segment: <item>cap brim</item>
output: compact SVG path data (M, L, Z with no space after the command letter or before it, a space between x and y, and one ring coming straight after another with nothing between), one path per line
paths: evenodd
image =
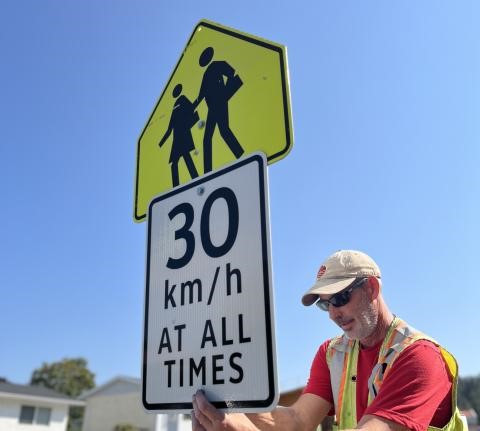
M355 281L356 277L350 277L352 278L332 279L322 279L318 281L303 295L302 300L302 304L306 306L312 305L314 303L318 300L320 294L324 294L331 295L341 291L347 287Z

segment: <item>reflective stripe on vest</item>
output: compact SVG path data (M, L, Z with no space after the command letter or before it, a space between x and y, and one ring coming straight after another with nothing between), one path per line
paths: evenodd
M429 340L439 347L440 351L453 379L452 402L452 416L449 422L442 430L447 431L468 430L463 426L466 422L460 417L456 402L457 398L457 391L458 369L456 361L452 355L429 337L409 326L399 318L395 317L390 326L380 348L378 362L374 367L368 381L369 394L368 401L369 406L377 395L383 382L395 360L403 350L414 342L420 340ZM351 340L343 335L330 340L327 350L327 362L330 372L330 376L335 409L335 424L340 430L355 428L357 424L356 405L356 385L355 380L357 372L357 364L359 349L359 340ZM432 430L438 430L434 427L428 428Z

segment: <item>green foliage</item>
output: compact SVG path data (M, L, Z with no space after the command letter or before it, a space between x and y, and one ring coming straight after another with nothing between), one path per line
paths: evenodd
M44 362L41 367L33 371L30 383L32 385L43 386L54 390L70 397L75 398L79 396L83 391L91 389L95 387L94 374L88 370L86 360L82 358L76 358L70 359L68 358L61 361L49 364ZM68 430L72 431L79 428L83 418L83 407L71 407L69 410L69 419Z
M84 391L95 387L94 374L89 371L87 367L87 361L82 358L76 358L72 359L63 359L62 361L49 364L43 363L42 367L33 371L30 384L42 386L56 390L56 391L71 397L78 397Z
M458 388L457 402L460 409L464 410L472 408L480 415L480 375L475 377L470 377L460 378Z

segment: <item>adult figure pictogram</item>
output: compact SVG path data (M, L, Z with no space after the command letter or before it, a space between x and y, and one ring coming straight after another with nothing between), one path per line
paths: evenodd
M244 150L231 130L229 126L228 101L237 91L243 83L238 75L235 75L235 70L225 61L212 61L215 50L211 47L207 47L202 53L199 58L199 66L206 67L198 96L194 103L195 108L204 98L208 108L208 111L203 141L204 174L212 170L212 138L217 125L220 133L220 134L230 149L237 159L242 156Z
M166 131L159 143L160 148L163 145L173 131L173 139L169 161L171 165L172 183L175 188L179 183L178 163L181 157L184 159L187 168L192 179L199 176L189 152L195 149L191 132L191 128L199 119L198 113L195 110L194 104L185 96L181 95L182 89L182 85L178 84L173 88L172 96L176 99L174 103L167 131Z

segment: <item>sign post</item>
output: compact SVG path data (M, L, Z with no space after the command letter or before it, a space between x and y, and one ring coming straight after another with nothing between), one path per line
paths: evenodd
M261 151L266 155L268 163L278 161L288 154L293 144L293 137L286 48L282 45L208 21L202 20L194 29L165 87L138 140L134 211L134 220L138 222L145 221L149 202L155 196L254 152Z
M265 155L256 153L155 198L149 206L146 283L142 398L145 409L160 412L191 412L191 396L199 389L203 389L216 407L233 411L270 411L278 401L273 308L267 177Z

